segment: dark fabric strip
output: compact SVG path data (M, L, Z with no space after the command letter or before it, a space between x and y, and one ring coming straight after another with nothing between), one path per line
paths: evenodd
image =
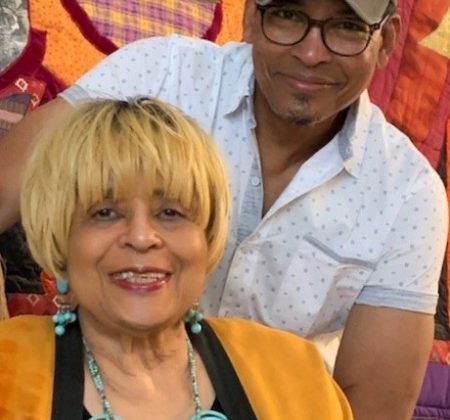
M83 353L80 328L78 322L68 326L66 333L61 337L56 337L56 351L54 388L52 412L51 420L82 420L82 415L84 392L84 380Z
M224 414L231 420L238 419L253 420L257 420L256 416L246 395L241 383L231 362L214 331L209 325L206 320L202 322L203 329L201 333L196 335L189 332L191 340L196 350L198 351L205 366L216 393L216 397L221 405Z

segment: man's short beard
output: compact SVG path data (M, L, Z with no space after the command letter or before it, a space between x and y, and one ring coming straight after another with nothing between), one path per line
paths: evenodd
M298 126L310 126L316 124L320 119L316 117L311 115L299 115L295 111L289 111L285 113L281 112L277 113L279 117L287 121L291 124ZM295 99L298 104L303 108L307 108L309 104L309 98L304 95L298 95Z
M315 118L311 117L300 117L293 115L287 117L287 121L291 124L298 126L309 126L314 125L317 121Z

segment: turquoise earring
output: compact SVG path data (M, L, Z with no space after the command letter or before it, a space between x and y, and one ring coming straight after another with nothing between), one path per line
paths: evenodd
M183 321L188 324L190 324L190 329L193 334L199 334L202 330L202 326L200 322L204 319L202 318L204 318L202 313L198 311L198 305L195 305L193 308L189 309L189 310L183 318Z
M67 280L62 278L56 280L56 287L58 294L55 302L58 309L56 314L53 317L53 321L55 325L54 331L57 336L62 336L66 332L66 328L68 324L75 322L77 318L76 313L72 309L71 305L67 299L67 295L69 291L69 286Z

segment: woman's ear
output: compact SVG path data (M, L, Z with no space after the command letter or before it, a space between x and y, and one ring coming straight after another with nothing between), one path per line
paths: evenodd
M392 15L388 20L383 26L381 30L382 44L378 53L377 67L380 68L384 67L387 63L391 54L395 48L402 29L400 16L396 13L397 14Z
M251 44L254 39L255 31L255 25L257 25L257 21L258 13L256 7L256 0L245 0L244 12L243 19L243 40Z

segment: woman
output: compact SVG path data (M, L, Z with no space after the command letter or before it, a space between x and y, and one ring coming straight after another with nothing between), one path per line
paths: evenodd
M22 217L31 251L40 265L57 278L59 312L52 320L44 317L22 316L0 323L0 419L128 419L196 419L271 420L292 418L311 419L351 419L350 409L340 390L326 373L322 361L311 344L288 333L280 332L243 320L203 319L195 308L208 274L220 259L226 238L229 202L225 172L211 139L191 121L169 106L147 97L128 102L106 101L86 104L36 147L25 175L22 194Z

